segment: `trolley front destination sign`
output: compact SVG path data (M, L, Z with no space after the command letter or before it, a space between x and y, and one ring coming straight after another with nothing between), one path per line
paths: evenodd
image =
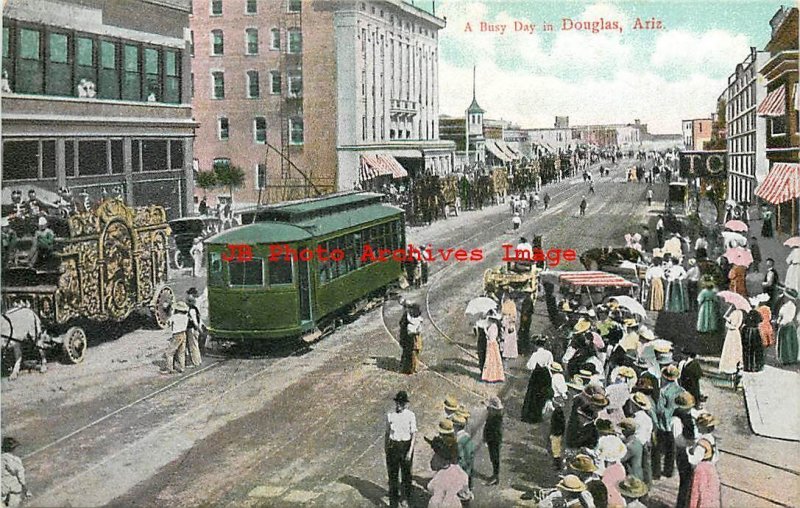
M686 178L699 178L697 177L710 178L727 179L726 150L715 150L713 151L684 151L680 152L680 176Z

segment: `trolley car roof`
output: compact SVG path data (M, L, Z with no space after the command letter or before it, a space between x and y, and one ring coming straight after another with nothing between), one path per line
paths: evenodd
M231 244L264 243L288 243L310 239L313 236L303 228L290 224L271 222L262 222L241 226L221 232L208 239L205 243L212 244L220 244L224 245Z

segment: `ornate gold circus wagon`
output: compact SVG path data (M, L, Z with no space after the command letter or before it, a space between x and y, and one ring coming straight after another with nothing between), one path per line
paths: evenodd
M168 284L168 238L171 233L164 209L157 205L135 208L127 207L119 197L102 200L96 207L85 211L45 216L13 216L3 223L3 266L2 301L4 313L17 307L29 307L39 316L46 331L50 333L46 347L60 344L68 360L73 363L82 362L88 345L85 330L76 324L85 322L124 321L135 309L149 309L156 325L165 328L174 294Z

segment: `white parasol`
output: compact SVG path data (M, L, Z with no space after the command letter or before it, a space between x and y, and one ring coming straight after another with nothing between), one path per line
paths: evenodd
M477 321L482 318L491 310L497 311L497 304L493 299L486 297L480 297L470 300L465 311L465 314L473 324Z

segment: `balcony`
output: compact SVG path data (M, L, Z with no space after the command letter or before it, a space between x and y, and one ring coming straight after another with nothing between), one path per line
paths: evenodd
M390 100L390 114L405 114L416 115L418 112L418 103L414 101L394 99Z

